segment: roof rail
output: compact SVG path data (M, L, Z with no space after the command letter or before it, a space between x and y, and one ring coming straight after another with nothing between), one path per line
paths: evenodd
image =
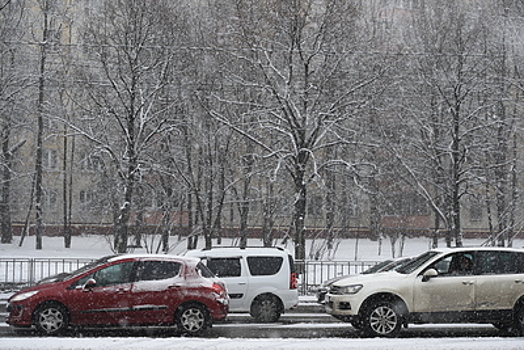
M285 248L278 246L273 246L269 247L263 246L248 246L244 247L236 246L214 246L210 248L203 248L202 250L204 251L221 248L235 248L239 249L254 248L260 249L260 248L264 249L265 248L270 248L277 249L283 251L285 250Z

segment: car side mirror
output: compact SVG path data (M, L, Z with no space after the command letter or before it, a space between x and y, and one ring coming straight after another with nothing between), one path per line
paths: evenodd
M88 290L95 287L97 283L95 279L91 278L89 279L88 279L82 288L84 290Z
M432 268L425 271L422 276L422 282L426 282L430 280L430 279L438 276L438 271Z

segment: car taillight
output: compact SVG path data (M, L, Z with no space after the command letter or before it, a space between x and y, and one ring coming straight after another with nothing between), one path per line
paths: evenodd
M297 289L297 278L296 273L291 273L290 278L290 289Z
M221 296L226 294L224 286L218 283L213 283L211 287L211 288L217 295Z

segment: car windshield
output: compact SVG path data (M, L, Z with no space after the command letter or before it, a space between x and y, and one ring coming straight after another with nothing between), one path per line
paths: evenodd
M87 264L78 269L71 272L66 276L64 276L63 280L67 280L73 277L81 274L97 266L106 262L112 258L113 258L117 255L110 255L112 256L107 256L94 261Z
M396 269L395 271L402 274L409 274L411 273L438 254L438 253L433 251L429 251L422 254L417 257L404 265Z
M385 267L393 261L394 260L386 260L382 262L381 262L362 272L361 274L371 274L375 273L379 271L383 268Z

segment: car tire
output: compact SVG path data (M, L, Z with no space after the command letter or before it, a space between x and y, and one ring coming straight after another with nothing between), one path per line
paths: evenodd
M520 303L516 308L514 314L514 330L517 336L524 336L524 303Z
M209 327L210 323L209 313L205 307L201 305L194 303L196 304L189 304L179 307L175 316L175 321L179 332L185 335L200 335L203 331Z
M269 295L264 295L256 298L253 302L251 308L251 314L257 322L266 323L272 323L278 321L281 315L281 309L279 300L275 296Z
M69 315L67 309L59 303L46 303L39 306L35 311L33 315L33 321L38 333L42 335L56 335L63 334L69 326Z
M393 337L397 335L402 327L403 321L402 315L400 313L393 303L388 301L381 301L372 304L364 310L361 326L362 324L362 330L365 334L370 336Z

